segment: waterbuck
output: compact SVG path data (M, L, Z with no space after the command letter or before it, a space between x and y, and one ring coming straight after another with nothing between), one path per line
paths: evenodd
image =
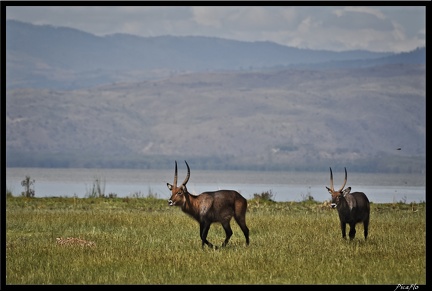
M169 206L180 206L183 211L199 222L200 228L200 235L202 242L202 248L206 243L211 249L214 245L207 240L207 235L211 224L215 222L221 223L225 231L226 235L225 241L223 242L222 247L225 247L233 233L230 224L231 219L233 216L243 232L246 239L246 244L249 245L249 230L246 224L246 220L247 200L237 192L233 190L222 190L210 192L204 192L198 195L194 195L188 192L186 185L190 176L190 168L185 160L188 172L184 182L177 188L177 163L175 160L175 169L174 182L172 185L167 182L167 186L172 193L171 197L168 201Z
M366 241L368 234L368 230L370 215L370 204L366 195L362 192L356 192L350 193L352 187L348 187L344 190L347 180L347 172L345 167L345 179L342 187L338 190L334 190L333 181L333 175L330 167L330 188L326 187L332 198L331 201L331 207L337 209L339 215L340 225L342 233L342 237L346 239L346 224L349 224L350 228L349 234L350 240L354 239L356 232L355 227L357 223L363 223L364 229L364 236Z

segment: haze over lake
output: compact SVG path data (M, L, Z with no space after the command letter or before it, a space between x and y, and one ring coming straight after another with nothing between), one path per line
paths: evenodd
M20 182L28 175L34 181L35 197L50 197L54 196L71 197L75 196L81 198L89 196L96 180L100 181L100 185L105 195L114 194L118 197L145 197L151 194L162 199L168 199L170 194L166 182L173 183L174 169L158 170L116 169L34 168L6 168L6 188L18 197L24 189ZM330 172L286 172L256 171L215 171L203 170L195 171L191 170L191 176L187 185L190 192L194 194L221 189L231 189L239 191L246 198L251 200L254 196L270 190L273 195L273 200L280 202L285 201L302 201L311 196L317 201L324 201L329 200L329 195L325 187L330 185ZM350 172L348 168L348 178L346 186L352 186L352 192L359 191L365 192L372 203L379 203L405 202L406 203L426 201L425 174L383 174ZM342 186L344 177L343 169L333 169L334 183L335 188ZM178 175L178 183L182 182L186 175L186 168L179 164Z

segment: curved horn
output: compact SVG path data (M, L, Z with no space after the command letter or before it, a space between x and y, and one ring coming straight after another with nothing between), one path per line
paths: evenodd
M332 170L330 166L330 188L333 192L334 191L333 178Z
M345 167L345 177L344 182L342 186L338 191L338 192L342 191L345 186L347 182L347 171Z
M189 179L190 175L190 170L189 166L186 161L185 161L188 171L187 175L183 183L182 184L182 185L186 185Z
M174 187L177 187L177 178L178 174L177 167L177 163L175 160L175 169L174 184L173 182Z

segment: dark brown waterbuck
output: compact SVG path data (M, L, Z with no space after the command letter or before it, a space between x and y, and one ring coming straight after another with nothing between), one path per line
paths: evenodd
M366 195L362 192L355 192L351 193L351 187L344 188L347 182L347 172L345 167L345 179L342 187L338 190L334 190L333 181L333 175L330 167L330 188L326 187L331 196L331 207L337 209L339 215L340 225L342 233L342 237L346 239L346 223L350 226L349 236L351 240L354 239L356 232L355 227L357 223L363 223L364 229L364 236L366 241L368 234L368 229L370 217L370 203Z
M190 176L190 168L185 160L188 171L187 175L183 183L177 187L177 162L175 162L175 169L174 182L171 186L168 182L167 185L172 194L167 203L171 206L180 206L183 211L199 222L200 228L200 235L202 242L202 247L206 244L213 249L213 244L207 240L207 235L211 224L215 222L221 223L225 231L226 235L225 241L223 242L222 247L225 247L233 233L230 224L231 219L233 216L243 232L246 239L246 244L249 245L249 230L246 224L246 220L247 200L236 191L232 190L221 190L209 192L204 192L198 195L194 195L188 192L186 185Z

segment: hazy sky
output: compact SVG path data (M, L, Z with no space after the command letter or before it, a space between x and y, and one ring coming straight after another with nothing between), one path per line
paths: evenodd
M247 41L271 41L284 45L302 48L335 50L337 51L359 49L374 51L391 51L395 52L408 51L425 45L425 6L265 6L233 7L225 6L171 6L167 7L149 6L95 6L91 7L75 6L70 7L42 6L7 6L6 11L6 18L37 24L46 24L76 28L99 36L116 33L125 33L143 36L173 35L178 36L208 36Z

